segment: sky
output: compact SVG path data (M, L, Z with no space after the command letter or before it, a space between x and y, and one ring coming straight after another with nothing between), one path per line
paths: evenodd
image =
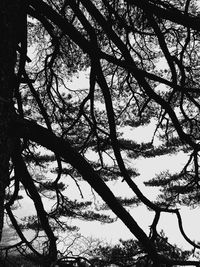
M184 167L188 159L188 155L181 151L171 156L167 155L159 156L152 158L141 158L129 160L129 164L138 170L140 176L136 177L134 180L145 195L151 200L155 200L159 190L154 188L146 187L143 182L153 178L157 174L162 171L168 170L173 173L178 172ZM134 237L119 219L118 221L112 224L103 224L94 222L90 223L81 221L77 223L82 233L87 236L93 236L112 243L117 243L120 238L127 239ZM173 244L175 243L184 249L193 249L185 240L179 232L176 215L162 213L160 221L158 225L159 230L163 229L170 242ZM182 207L180 212L183 220L183 224L185 232L192 240L200 240L199 220L200 216L200 208L196 208L194 209L186 207ZM152 120L150 125L143 127L142 125L136 129L132 129L131 127L127 126L122 129L123 135L124 138L132 140L139 143L144 142L150 142L152 138L156 125L156 121ZM135 208L127 208L133 217L147 234L149 233L149 227L151 224L154 217L154 213L149 211L146 207L143 206ZM117 196L125 196L130 197L134 195L125 183L117 182L110 182L109 186ZM79 77L74 77L69 86L74 90L88 88L88 73L81 72ZM154 142L155 146L160 144L159 139L155 136ZM163 61L159 68L165 68ZM90 189L86 187L86 192L89 192ZM92 159L94 155L91 154Z
M151 200L155 200L158 193L158 189L147 187L143 184L161 171L168 170L172 172L178 172L183 168L188 159L188 155L182 152L179 152L174 155L168 156L168 155L153 157L155 158L141 158L129 160L129 165L133 166L141 174L134 179L134 180L144 195L148 197ZM86 237L99 238L103 243L116 244L121 239L130 239L134 237L122 222L118 219L115 223L109 224L103 224L99 222L91 222L76 220L71 220L72 224L78 226L82 235ZM176 215L162 213L160 221L158 225L158 231L163 229L170 242L184 249L193 249L184 239L180 233L178 226ZM183 220L183 228L191 240L200 240L199 220L200 218L200 208L194 208L182 207L180 212ZM121 130L125 139L129 139L139 143L152 141L151 140L155 129L156 121L152 120L150 125L145 128L141 126L133 130L130 126L125 127ZM148 234L150 226L154 217L154 212L150 212L144 205L137 207L128 207L127 209L143 230ZM89 87L89 83L85 76L88 76L88 72L80 72L78 76L72 78L67 85L71 90L85 89ZM132 197L133 193L126 184L119 181L108 182L108 184L116 196ZM15 213L18 218L25 216L32 215L34 208L32 201L27 198L19 202L20 206ZM70 186L66 193L68 197L80 199L76 186L70 179L64 178ZM83 182L82 185L83 195L89 200L93 198L90 186ZM63 246L64 242L70 242L73 240L73 236L68 235L69 233L63 235L63 243L61 242L59 246L59 250L63 250ZM32 238L33 232L29 231L25 233L28 239ZM159 145L160 143L159 139L155 137L155 145ZM14 234L13 239L8 241L15 244L16 240ZM165 69L165 63L163 63L160 66ZM165 90L161 85L158 90ZM49 203L45 203L45 207L49 207ZM89 157L93 158L94 154L91 153ZM9 232L10 236L14 232ZM68 241L65 240L67 234ZM7 227L4 231L8 231ZM84 244L85 239L82 239Z
M141 175L134 179L135 181L144 194L151 200L154 200L157 194L155 189L145 187L143 183L144 181L154 177L155 173L159 172L164 169L173 171L177 171L183 166L183 162L187 157L181 151L179 154L171 156L172 157L163 156L152 158L134 160L133 164L137 169ZM133 238L133 236L120 220L112 224L103 224L99 222L88 222L76 220L72 220L72 224L80 227L80 232L87 237L99 238L104 242L112 243L113 244L117 243L119 239L128 239ZM177 225L177 221L175 215L166 214L162 214L158 229L163 229L167 236L169 236L169 241L178 245L184 248L190 249L192 247L187 244L179 233ZM198 234L199 225L198 224L199 209L189 210L183 207L183 212L181 211L183 217L184 227L185 231L192 237L192 240L199 237L200 240L200 233ZM148 234L150 225L151 225L154 213L148 211L146 207L143 206L135 208L127 208L130 213L144 231ZM110 188L111 188L116 196L122 196L131 197L133 194L126 184L120 181L108 182ZM33 206L32 201L27 198L19 202L22 204L15 212L18 218L32 214ZM75 198L80 199L79 194L78 193L74 194L77 190L75 185L65 178L70 185L69 190L66 190L66 193L69 198ZM83 182L82 186L83 194L87 199L93 198L90 186ZM26 233L27 237L31 237L32 233ZM46 203L47 207L51 203Z
M155 200L158 193L158 189L146 187L143 182L152 178L161 171L168 170L172 172L177 172L181 170L186 162L188 157L184 152L179 152L174 155L169 156L167 155L144 159L145 158L132 159L127 163L137 169L140 175L134 180L145 195L151 200ZM115 223L109 224L103 224L99 222L86 222L77 220L73 220L72 223L80 228L80 232L83 236L88 237L98 238L105 242L112 244L117 243L119 239L129 239L134 237L119 219ZM178 229L177 220L175 216L170 214L162 214L160 222L158 225L158 230L163 229L170 242L173 244L175 243L183 249L190 249L192 248L182 237ZM190 209L186 207L181 208L181 213L183 220L183 224L186 234L193 240L200 240L199 221L200 209ZM122 129L123 137L127 139L133 140L139 143L151 141L155 129L156 121L152 120L150 126L140 127L134 130L127 126ZM149 233L149 227L151 224L153 219L154 213L149 211L145 206L140 206L136 208L127 207L127 209L133 217L147 234ZM125 183L113 181L108 183L113 192L118 196L123 196L130 197L134 195ZM79 76L74 78L68 85L72 90L83 89L88 88L88 79L84 78L89 74L82 72ZM20 202L21 207L18 208L15 213L19 218L25 215L27 216L32 214L33 206L32 201L26 198ZM75 185L71 180L64 179L71 185L66 193L69 198L80 198ZM90 186L83 182L82 187L83 193L87 200L93 198ZM29 230L26 234L28 238L31 238L32 234ZM159 139L155 137L155 144L159 146ZM89 157L93 158L95 156L91 153ZM49 206L48 202L45 206ZM16 242L14 238L12 242Z
M176 172L182 169L188 157L182 152L170 156L166 155L152 158L147 158L129 159L129 165L133 166L141 175L137 177L134 180L145 195L151 200L155 200L159 190L150 187L146 187L143 182L148 180L154 177L156 173L165 170ZM99 222L87 222L76 220L72 220L72 224L80 227L80 231L84 236L89 237L98 238L105 242L113 244L117 243L119 239L129 239L134 237L119 219L115 223L109 224L103 224ZM169 241L173 244L175 243L185 249L191 249L191 247L183 238L179 232L176 217L170 214L162 214L160 222L158 226L159 230L163 229L165 233L169 238ZM199 209L191 210L185 207L180 211L183 218L185 232L193 239L200 239L200 235L198 222L200 210ZM149 227L153 221L154 212L150 212L145 206L140 206L135 208L128 207L127 209L143 230L148 234L149 232ZM152 125L145 128L141 127L132 131L130 127L124 128L124 137L130 139L134 137L134 141L140 142L145 141L149 142L154 131L155 122L152 122ZM126 184L119 181L112 181L107 183L116 196L132 197L133 194ZM32 214L33 204L31 200L26 198L20 202L20 206L15 212L18 218ZM70 185L66 191L66 194L69 198L81 200L80 195L78 194L76 186L72 180L63 177L63 181L67 182ZM87 183L83 182L81 186L85 200L89 200L93 198L93 194L90 187ZM27 232L26 234L29 239L32 235L32 232ZM45 202L46 207L48 207L50 203ZM90 158L94 158L94 156L91 152ZM100 198L97 197L97 201L101 201ZM51 175L50 172L47 176Z

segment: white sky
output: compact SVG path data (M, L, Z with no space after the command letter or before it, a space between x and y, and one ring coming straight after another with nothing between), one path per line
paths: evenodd
M154 200L158 192L158 190L144 186L143 182L153 178L155 174L161 171L166 170L174 171L175 172L182 169L187 159L187 155L180 151L178 154L170 156L165 155L152 158L142 159L140 158L129 161L129 166L131 163L135 169L136 167L141 176L136 177L135 181L144 194L151 200ZM120 238L125 239L133 238L133 236L120 220L112 224L102 224L98 222L87 222L76 220L72 220L73 224L80 227L80 232L85 236L91 236L95 238L99 238L106 242L116 243ZM174 215L166 214L162 214L160 222L158 226L159 230L163 229L171 242L176 244L186 249L192 249L183 239L178 230L176 217ZM180 210L183 218L185 232L193 239L200 239L200 234L198 222L199 213L199 209L191 210L184 208ZM148 211L146 207L142 206L135 208L127 208L133 217L147 234L149 233L149 226L151 225L154 213ZM110 188L111 188L116 196L125 196L130 197L134 195L125 183L113 181L108 183ZM25 200L21 201L21 208L18 208L15 213L20 217L25 216L32 215L33 205L30 199ZM69 178L65 178L65 181L70 184L69 189L66 190L66 195L70 198L79 198L76 186ZM134 136L134 140L140 142L141 133L145 133L149 136L150 131L142 131L142 129L132 131L130 130L125 133L125 137ZM82 187L83 193L87 200L92 199L93 195L89 186L83 182ZM48 207L50 203L45 202ZM144 140L148 136L144 137Z
M130 164L137 168L140 176L134 179L137 183L137 184L144 194L152 200L157 196L158 190L147 187L142 183L152 178L161 171L168 170L173 172L177 172L183 168L185 163L187 162L188 156L182 152L170 156L166 155L152 158L142 159L140 158L131 160ZM127 239L134 237L125 226L119 220L112 224L103 224L94 222L90 223L81 221L76 223L80 228L82 233L87 236L91 236L101 238L109 242L115 243L120 239L118 238ZM183 238L178 229L177 219L176 219L175 215L167 214L162 214L158 228L163 229L168 237L170 242L175 243L185 249L190 249L192 248ZM196 208L195 210L184 206L181 210L185 232L192 240L200 240L199 219L200 213L200 209ZM132 129L128 126L123 129L124 138L131 139L139 143L142 142L150 142L155 129L156 121L152 120L150 125L145 128L139 127L136 129ZM142 206L133 209L127 208L133 217L144 230L147 234L149 231L149 226L151 225L154 213L148 211L146 207ZM113 191L116 195L120 195L123 191L123 196L132 196L133 194L126 184L120 182L111 182ZM84 88L82 89L88 88L88 80L84 78L84 73L81 73L79 77L74 79L71 84L74 90ZM160 143L159 139L155 137L155 145L159 145ZM89 188L86 191L88 192Z
M152 188L148 188L144 186L143 182L153 178L156 173L165 170L177 171L182 169L187 159L187 155L180 151L178 154L170 156L163 156L145 159L140 158L131 160L129 163L139 170L140 176L135 179L139 187L145 195L152 200L156 198L157 191ZM119 220L112 224L102 224L98 222L85 222L76 220L76 224L80 227L80 230L83 235L97 237L105 241L115 243L121 238L126 239L133 238L133 235L129 231ZM163 229L168 237L170 242L174 243L186 249L191 249L191 248L182 237L178 230L176 216L168 214L163 214L159 224L159 229ZM181 209L181 214L183 218L183 223L185 231L191 239L200 240L199 219L200 211L199 209L191 210L185 207ZM134 141L139 142L147 142L151 140L155 127L155 121L152 121L152 125L145 128L139 127L133 130L129 127L126 127L123 131L125 138L133 138ZM128 208L129 212L147 234L152 221L154 213L149 211L143 206L136 208ZM116 195L120 195L122 191L124 196L133 196L132 192L128 188L126 184L120 182L110 182L109 184ZM26 199L21 202L22 206L15 211L18 217L31 215L33 208L32 200ZM81 72L79 78L74 78L72 82L67 85L74 90L88 88L88 80L84 78L85 74ZM72 182L70 182L70 186L67 194L70 199L70 195L74 198L79 197L74 195L75 189L76 189ZM87 185L84 185L83 190L87 196L92 198L91 188ZM158 146L159 140L156 137L155 141Z

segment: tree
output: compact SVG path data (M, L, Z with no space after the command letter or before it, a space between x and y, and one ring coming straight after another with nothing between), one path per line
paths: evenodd
M102 267L105 266L109 266L114 263L117 266L123 267L134 266L152 266L152 262L145 253L143 246L136 240L130 239L128 240L121 240L118 244L110 246L111 245L103 246L99 246L95 248L92 252L92 257L91 262L96 266ZM155 244L159 252L166 255L171 258L178 259L187 260L192 253L188 251L183 252L175 245L172 246L168 241L163 231L157 236Z
M159 264L178 265L192 265L199 266L199 262L170 257L160 254L156 246L157 225L163 212L173 213L177 216L180 230L185 239L197 249L199 245L190 240L183 230L181 215L178 209L179 205L184 204L190 205L199 203L199 107L199 66L198 55L200 22L197 4L191 1L118 0L106 1L85 0L73 1L62 0L56 1L51 0L7 1L3 0L0 5L1 15L1 30L2 38L0 53L1 92L0 97L1 135L0 170L1 174L0 193L0 230L3 226L3 212L4 208L23 243L48 266L57 259L57 248L53 222L59 223L60 216L80 216L91 219L113 220L94 213L84 213L83 209L90 203L72 203L62 192L64 185L59 181L64 173L70 175L76 180L81 178L89 184L138 240L155 266ZM156 203L149 200L140 190L132 178L136 173L132 168L128 168L124 159L125 151L130 156L152 156L175 152L182 149L190 154L189 160L181 173L173 176L164 173L148 184L163 186L164 194ZM29 217L28 226L43 230L47 239L44 243L46 250L45 255L39 251L24 237L21 227L13 214L12 207L19 197L20 185L24 188L28 196L33 200L37 214L38 221ZM160 131L163 144L156 148L153 142L141 145L121 138L118 129L126 125L134 127L150 123L152 118L157 120L155 135ZM127 211L123 204L141 202L154 212L155 216L148 236ZM30 172L31 163L40 166L53 158L57 163L57 177L52 181L37 180ZM116 197L106 184L107 178L117 179L119 176L132 190L134 195L132 200L123 200ZM66 81L79 71L89 69L89 89L78 91L71 91L67 88ZM41 194L41 190L51 191L56 200L56 204L51 211L46 211ZM51 150L54 156L42 156L37 153L38 146ZM87 151L96 151L99 160L91 162L87 158ZM106 153L113 159L113 166L106 166L103 158ZM27 54L27 49L34 46L35 50L33 63ZM164 67L160 67L161 62L165 62ZM6 186L8 195L4 195Z

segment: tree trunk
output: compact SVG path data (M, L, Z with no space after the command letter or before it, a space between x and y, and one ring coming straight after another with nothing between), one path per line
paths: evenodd
M20 29L19 24L20 18L20 0L15 1L11 0L1 0L0 3L0 69L0 240L1 240L3 225L4 209L5 189L9 182L9 170L10 148L10 141L8 137L8 126L11 118L12 100L15 84L15 75L14 71L16 62L16 49L18 41Z

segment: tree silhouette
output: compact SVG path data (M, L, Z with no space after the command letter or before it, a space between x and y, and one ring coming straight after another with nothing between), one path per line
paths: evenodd
M96 266L106 266L110 264L114 264L121 267L126 266L126 267L131 266L152 266L153 264L151 260L146 254L142 245L136 240L130 239L125 241L121 240L118 244L111 246L110 245L104 246L99 246L95 248L92 252L92 257L91 262ZM176 245L172 246L168 241L163 231L158 235L155 244L159 252L175 259L187 260L191 254L189 251L182 252Z
M194 205L199 204L199 107L199 62L198 57L200 21L197 5L193 1L115 0L110 1L82 0L73 1L33 0L2 0L0 4L0 31L1 35L0 54L0 120L1 124L0 137L0 228L2 233L4 209L22 242L47 266L58 258L57 239L54 234L55 224L59 225L60 216L100 220L110 222L111 218L87 210L91 203L75 203L67 198L63 191L66 185L60 182L62 176L70 175L76 182L81 178L89 184L138 240L154 266L159 264L178 265L192 265L199 266L199 262L182 259L160 253L156 246L157 225L163 212L176 214L182 236L196 249L199 245L190 240L183 230L181 215L178 208L180 204ZM132 178L138 174L125 164L124 153L131 157L143 156L147 157L175 152L181 149L190 153L189 160L181 172L174 176L163 173L148 184L162 186L164 193L157 202L152 202L140 190ZM33 217L29 219L26 228L43 229L46 239L45 243L46 253L42 253L23 236L22 227L14 216L12 207L18 198L22 186L33 202L37 213L37 220ZM155 147L153 138L151 143L140 144L122 139L118 129L126 125L133 127L149 124L152 118L158 121L154 136L159 132L162 145ZM124 207L124 204L141 202L154 212L155 216L148 236ZM117 198L105 183L110 179L120 178L134 192L131 200ZM40 179L31 173L31 166L41 166L53 161L57 161L56 176L54 180ZM84 90L70 90L67 86L67 81L79 71L89 69L89 86ZM47 211L44 206L42 195L45 190L51 193L56 201L51 211ZM92 150L96 152L98 158L95 162L88 159L86 153ZM43 147L54 154L42 156L38 153L38 147ZM113 161L112 166L107 166L104 161L104 155L109 155ZM26 54L28 49L32 49L33 59Z

